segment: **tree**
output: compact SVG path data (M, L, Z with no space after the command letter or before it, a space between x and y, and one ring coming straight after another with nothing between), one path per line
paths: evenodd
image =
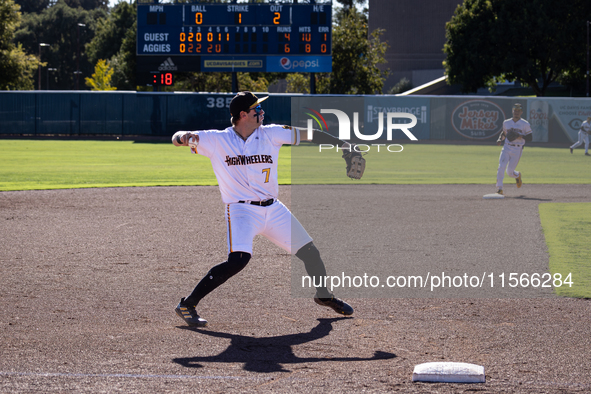
M310 79L303 74L299 73L290 73L286 78L287 83L287 87L286 92L291 93L299 93L310 94Z
M411 89L412 89L412 84L410 80L404 77L388 91L388 94L399 94L407 91Z
M389 72L388 70L382 71L376 65L386 63L385 54L388 44L379 40L383 30L377 29L368 35L367 18L353 7L348 13L344 14L339 22L333 29L333 46L332 50L333 62L333 68L332 73L317 76L317 93L346 94L376 94L381 93L384 81Z
M135 28L136 14L136 7L126 2L119 2L111 11L107 18L101 19L97 21L95 35L91 42L86 45L85 48L89 61L94 64L100 59L110 59L120 51L123 42L129 29Z
M111 58L111 64L115 71L113 77L113 85L117 87L120 90L136 90L137 86L136 79L136 39L137 33L136 22L126 31L119 50L115 56Z
M240 90L246 90L254 92L263 92L268 90L269 82L266 77L266 75L271 73L238 73L237 77L240 87L239 85Z
M20 7L11 0L0 0L0 50L4 50L10 48L12 36L17 26L20 22L21 15L19 11Z
M101 8L105 11L109 10L108 9L108 0L62 0L71 8L81 8L85 10L90 11L96 9Z
M174 90L179 91L192 91L227 92L231 92L232 88L231 73L194 73L187 73L179 74L174 86Z
M86 47L86 51L91 62L96 62L100 59L109 59L110 64L114 71L112 82L113 86L121 90L136 90L136 32L137 28L136 19L136 6L123 2L119 2L111 11L107 18L97 21L96 35Z
M446 35L447 39L444 49L447 57L444 63L449 84L461 84L463 92L473 92L482 87L491 87L499 80L519 80L530 86L537 96L544 96L548 85L562 76L580 73L584 64L585 32L585 22L591 12L591 4L586 0L574 0L567 2L559 0L533 0L525 2L515 2L511 0L466 0L462 5L458 6L453 17L446 25Z
M87 86L91 87L91 90L96 91L108 91L117 90L117 88L111 86L111 79L113 74L113 70L105 60L101 59L97 63L95 67L95 72L93 73L91 78L86 77L85 80Z
M39 63L36 57L26 54L20 44L8 51L0 51L0 90L34 90L34 81L33 76L38 69Z
M342 5L344 9L348 11L349 10L351 9L357 4L361 5L365 3L365 0L335 0Z
M50 47L41 49L41 60L47 63L48 67L56 68L57 84L56 89L75 89L78 66L82 74L79 78L79 87L84 86L84 77L92 74L94 67L87 59L83 46L93 38L97 20L107 17L106 10L99 8L91 11L87 11L81 8L71 8L63 0L59 0L56 4L44 10L39 14L32 13L23 15L22 23L14 36L14 42L20 42L28 53L38 53L40 43L48 43ZM80 49L80 57L78 60L78 49ZM79 23L85 25L80 28Z
M232 78L231 73L212 73L206 72L196 73L186 73L178 75L174 87L170 90L179 91L196 91L219 92L232 92ZM269 82L265 76L270 75L275 73L243 73L239 72L237 75L239 90L247 90L257 92L263 92L268 90Z
M17 26L20 22L21 16L19 10L20 7L11 0L0 0L0 90L29 90L34 88L33 81L33 75L39 65L38 60L33 56L27 55L20 44L16 45L12 42L12 38Z
M41 13L44 9L49 8L50 0L16 0L15 3L21 6L20 12L24 13Z

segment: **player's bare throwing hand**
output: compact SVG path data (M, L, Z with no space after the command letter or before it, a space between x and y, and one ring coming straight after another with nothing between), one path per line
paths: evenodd
M211 268L190 294L181 300L175 311L189 326L204 327L208 322L197 314L196 307L205 296L243 269L251 259L254 236L261 234L277 245L302 260L309 275L313 280L316 288L315 302L344 315L352 315L353 308L330 293L322 281L326 276L326 269L318 251L309 235L285 205L278 200L278 184L277 171L279 150L283 144L300 144L300 131L289 126L273 125L262 125L265 116L260 103L269 97L258 98L250 92L240 92L231 100L230 109L232 126L224 130L180 131L174 134L172 141L175 146L190 146L192 153L204 155L210 159L217 179L225 208L228 256L227 260ZM314 134L321 144L328 138L334 143L335 138L321 133ZM341 146L345 143L337 140Z

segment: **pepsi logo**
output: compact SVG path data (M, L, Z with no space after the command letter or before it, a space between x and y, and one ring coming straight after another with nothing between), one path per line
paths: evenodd
M291 68L291 62L289 58L284 57L280 59L280 63L283 68L287 70Z

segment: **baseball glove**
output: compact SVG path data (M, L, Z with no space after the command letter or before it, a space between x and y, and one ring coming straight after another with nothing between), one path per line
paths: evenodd
M520 134L512 129L508 131L507 134L506 138L511 142L520 137Z
M351 147L350 151L344 151L342 156L347 164L346 171L346 175L352 179L361 179L364 173L365 169L366 161L363 157L361 153L355 150L356 145L351 143Z

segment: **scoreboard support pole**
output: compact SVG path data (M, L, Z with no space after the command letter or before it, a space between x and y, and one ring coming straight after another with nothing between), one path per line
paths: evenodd
M310 75L310 94L316 94L316 82L315 73L309 73Z
M238 83L237 72L232 72L232 92L234 93L238 93Z

